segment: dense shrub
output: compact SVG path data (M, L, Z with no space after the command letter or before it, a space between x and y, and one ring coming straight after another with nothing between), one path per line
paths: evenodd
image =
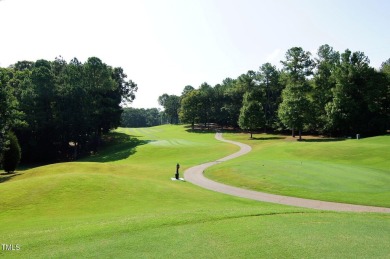
M10 143L8 149L4 152L3 159L3 168L6 172L10 173L14 172L18 165L20 161L21 157L21 149L17 138L15 134L11 132L9 134L9 139Z

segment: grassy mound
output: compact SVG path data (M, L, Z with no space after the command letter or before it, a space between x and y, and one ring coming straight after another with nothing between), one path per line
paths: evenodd
M257 202L233 197L205 190L186 182L171 181L177 163L181 163L181 171L193 165L217 159L236 151L237 147L214 140L214 134L204 134L188 133L182 126L164 126L146 129L120 129L109 137L110 143L97 155L79 162L53 164L19 172L13 177L1 175L0 190L0 243L17 245L21 248L16 251L0 250L0 257L11 258L75 258L84 257L137 258L141 257L164 258L174 257L187 258L200 257L204 258L251 257L312 257L324 255L331 257L384 257L390 253L389 242L390 216L383 214L356 214L323 212L286 206Z
M214 167L207 170L206 175L214 180L245 188L284 195L331 201L378 206L390 207L390 161L389 157L390 143L390 136L382 136L356 140L348 140L310 139L301 142L293 141L289 138L262 134L255 136L255 140L249 140L246 134L225 134L226 138L244 142L252 146L253 150L250 154Z

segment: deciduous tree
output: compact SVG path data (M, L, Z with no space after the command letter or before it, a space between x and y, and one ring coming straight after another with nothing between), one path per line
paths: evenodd
M294 129L299 129L299 139L301 139L301 131L310 118L310 103L308 95L310 91L310 85L306 77L311 76L314 65L310 52L305 51L299 47L295 47L288 50L286 54L286 60L281 62L284 66L286 78L285 79L286 87L282 93L282 102L279 107L278 116L285 126L292 130L292 134L294 137Z
M244 95L243 105L241 109L240 108L240 113L238 123L241 129L248 130L250 133L250 137L252 138L253 131L260 128L264 126L265 122L265 116L262 105L260 102L254 100L250 100L249 95L248 93Z
M194 90L192 91L187 93L181 100L180 116L180 120L184 123L189 123L191 124L191 128L194 129L194 123L199 122L200 116L199 118L201 107L201 95L199 90Z
M179 121L180 98L179 96L173 95L164 94L160 96L159 95L158 101L160 105L164 107L164 112L168 117L171 124L177 124Z

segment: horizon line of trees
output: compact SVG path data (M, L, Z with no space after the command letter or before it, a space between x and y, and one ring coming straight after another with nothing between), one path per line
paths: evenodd
M318 49L316 57L299 47L293 47L286 52L285 59L281 61L283 68L279 70L274 65L267 63L260 66L259 71L249 71L235 79L227 78L220 84L213 86L206 83L201 84L197 89L189 85L185 86L181 96L165 94L159 97L158 102L165 108L164 112L169 119L171 123L190 123L193 128L195 124L203 123L205 127L210 123L216 123L223 127L239 127L250 132L262 129L266 132L291 130L293 137L297 131L300 137L302 132L308 132L336 136L351 136L355 134L372 135L385 134L390 127L390 59L384 62L379 70L370 67L368 57L361 51L353 52L348 49L341 53L335 50L330 45L322 45Z
M135 128L144 127L151 127L160 125L168 123L165 113L156 108L138 108L128 107L123 109L123 112L121 116L121 121L120 126L123 127Z
M33 163L76 159L82 154L97 151L103 134L119 126L123 109L121 103L132 103L138 86L132 81L128 79L122 68L109 66L96 57L91 57L83 64L76 57L68 63L60 56L53 61L39 60L34 62L28 61L21 61L6 68L0 68L0 166L5 151L9 148L10 137L14 132L19 141L22 152L23 161Z

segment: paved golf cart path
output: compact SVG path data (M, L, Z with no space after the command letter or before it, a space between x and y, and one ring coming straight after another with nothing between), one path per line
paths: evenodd
M239 151L226 157L220 159L213 162L206 163L189 168L184 173L184 179L189 182L207 189L235 196L261 201L280 204L323 210L338 211L361 212L375 212L390 213L390 208L386 208L369 206L348 204L332 202L328 202L308 199L277 195L244 189L227 185L210 180L203 175L204 170L209 167L246 154L251 151L251 147L248 145L234 141L226 140L222 137L222 133L216 133L215 138L218 140L236 145L240 147Z

